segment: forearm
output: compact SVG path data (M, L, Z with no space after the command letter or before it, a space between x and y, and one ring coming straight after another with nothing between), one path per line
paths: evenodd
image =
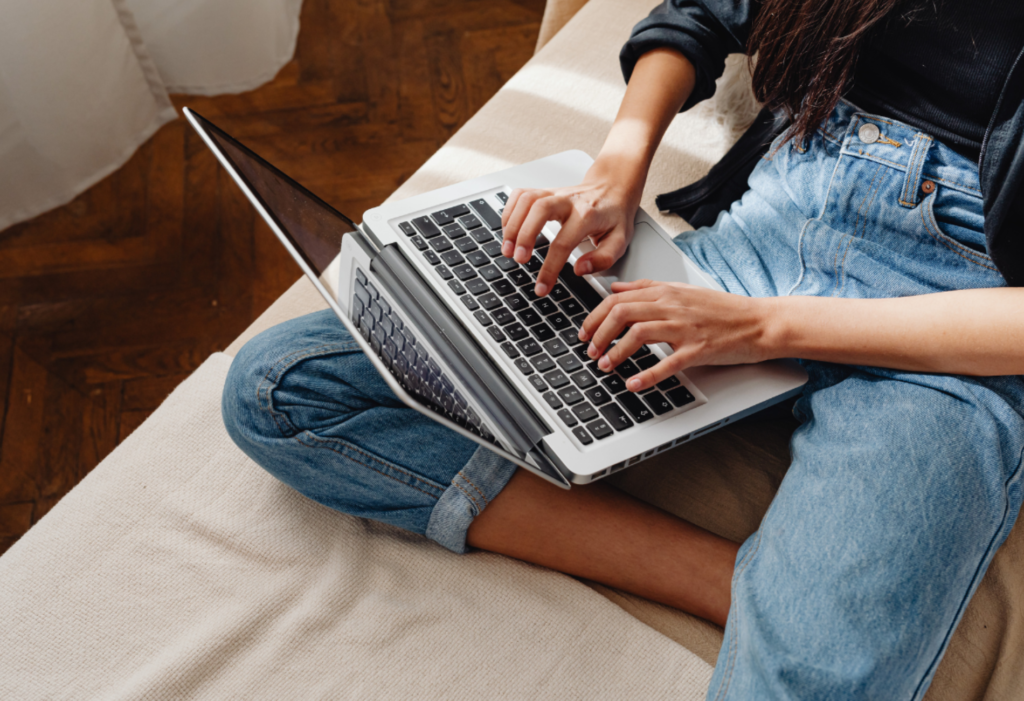
M651 161L660 142L672 120L693 90L696 78L693 66L682 54L670 49L655 49L642 56L636 65L615 121L597 158L597 167L614 168L614 177L627 184L639 194L643 187Z
M958 291L891 299L860 300L794 296L759 300L764 305L765 331L763 338L767 357L794 357L838 363L892 368L912 371L983 376L1024 374L1024 288L997 288Z

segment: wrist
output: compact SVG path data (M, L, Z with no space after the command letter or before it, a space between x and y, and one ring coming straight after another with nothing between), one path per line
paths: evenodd
M768 297L764 298L754 298L759 329L757 344L757 352L762 361L779 358L798 357L792 341L796 335L794 325L799 323L799 314L793 314L794 300L800 299L792 297Z

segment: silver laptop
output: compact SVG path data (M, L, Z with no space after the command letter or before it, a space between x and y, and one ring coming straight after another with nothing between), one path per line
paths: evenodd
M562 271L559 284L543 299L532 294L535 278L558 224L548 222L530 262L522 265L501 255L501 211L512 187L553 188L581 181L592 160L581 151L570 151L371 209L357 225L204 118L187 108L184 114L289 251L401 402L563 488L596 480L797 394L808 378L798 363L777 360L754 365L692 368L667 379L641 395L625 390L625 379L672 353L663 343L644 347L610 374L598 369L576 337L581 321L609 292L612 281L644 278L682 282L720 290L674 244L669 236L642 210L637 213L634 238L626 255L611 269L597 275L575 276L571 265L591 244L583 243Z

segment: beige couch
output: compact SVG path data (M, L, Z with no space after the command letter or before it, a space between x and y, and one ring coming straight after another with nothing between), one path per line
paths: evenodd
M259 329L324 306L310 285L302 280L277 301L225 354L216 354L139 429L0 560L0 698L254 698L315 697L404 698L702 698L721 642L720 629L678 611L485 552L458 557L423 539L321 508L270 478L231 445L219 422L219 391L232 354ZM591 0L558 34L554 32L583 3L565 0L550 3L538 53L458 134L393 195L403 197L572 147L596 154L623 92L617 49L653 0ZM786 470L789 420L778 417L742 422L614 477L616 486L733 539L752 533ZM957 631L928 697L932 699L1024 698L1024 537L1019 526L997 556ZM699 177L740 133L753 108L742 82L742 60L729 67L732 84L715 99L676 119L656 159L643 205L653 213L653 195ZM686 226L676 219L659 217L669 230Z

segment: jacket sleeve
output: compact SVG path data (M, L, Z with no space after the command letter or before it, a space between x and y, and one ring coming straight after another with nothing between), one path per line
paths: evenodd
M620 62L624 77L628 83L636 63L643 54L656 48L671 48L681 53L689 59L696 69L696 84L693 92L682 108L683 112L715 94L715 80L722 75L726 56L731 53L745 53L751 25L760 4L757 0L664 0L647 17L635 26L629 39L620 51Z

